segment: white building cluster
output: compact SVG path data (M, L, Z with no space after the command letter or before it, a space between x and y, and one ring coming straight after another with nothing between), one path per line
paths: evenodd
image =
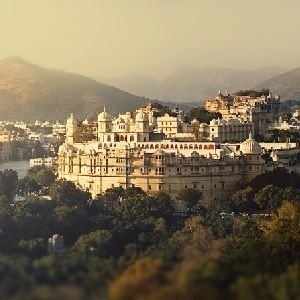
M125 113L113 118L105 109L98 115L97 123L79 123L73 115L67 120L66 133L66 142L59 148L58 159L58 177L73 181L83 188L90 191L94 197L112 187L140 187L147 192L152 193L163 191L175 198L179 191L189 188L201 190L206 199L225 198L228 192L228 186L235 181L248 181L263 172L264 164L261 158L261 146L249 135L248 139L240 131L235 129L236 138L245 140L239 147L231 148L212 141L180 140L167 137L184 134L184 125L181 115L174 116L154 117L152 110L143 108L133 113ZM225 123L210 124L215 129L216 134L225 139L229 137L218 126L229 126ZM229 122L234 128L238 128L238 124ZM186 132L186 136L190 136L190 132Z
M215 99L208 99L205 103L205 108L210 112L218 112L222 114L222 118L227 121L229 120L236 119L242 124L251 123L254 127L254 136L259 137L263 137L267 134L268 128L272 125L274 121L278 120L280 104L280 96L278 95L273 96L269 90L263 90L261 91L242 91L233 95L227 92L223 95L220 90Z

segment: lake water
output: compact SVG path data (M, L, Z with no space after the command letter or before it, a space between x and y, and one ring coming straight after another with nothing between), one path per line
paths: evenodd
M25 177L27 172L30 167L29 165L29 161L6 161L8 162L4 162L0 163L0 171L4 171L6 169L12 169L16 171L17 171L18 175L19 178L23 178Z

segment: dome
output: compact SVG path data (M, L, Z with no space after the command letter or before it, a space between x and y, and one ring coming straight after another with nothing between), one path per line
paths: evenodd
M208 125L205 123L201 123L199 127L202 128L206 128Z
M259 143L252 138L252 135L250 131L249 138L247 140L242 143L241 144L240 149L243 154L261 154L261 147Z
M103 112L101 112L98 116L98 121L107 121L111 120L111 116L106 112L105 107L104 108Z
M216 119L212 119L210 122L210 125L218 125L218 121Z
M148 121L148 115L143 112L140 110L136 115L135 120L138 121Z
M196 119L193 119L191 122L191 124L198 124L200 122Z

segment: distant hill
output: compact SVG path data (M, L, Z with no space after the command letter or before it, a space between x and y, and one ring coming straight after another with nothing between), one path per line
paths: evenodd
M11 57L0 61L0 119L5 120L22 120L43 119L54 120L58 119L63 120L73 111L80 118L84 118L92 115L94 118L98 112L102 111L105 104L111 113L117 113L123 111L132 111L148 101L144 98L132 95L119 89L96 81L87 77L58 70L44 68L26 61L20 58Z
M257 89L265 88L269 88L272 92L274 94L278 94L280 95L282 100L300 100L300 67L271 78L267 80L256 86Z
M158 81L151 77L137 74L114 79L109 79L101 78L101 81L135 94L141 96L160 99L165 101L182 102L202 102L207 98L215 95L219 89L223 90L227 90L232 92L243 89L248 89L273 76L277 75L287 70L275 67L266 67L255 70L241 70L214 68L201 69L188 66L181 66L164 80Z

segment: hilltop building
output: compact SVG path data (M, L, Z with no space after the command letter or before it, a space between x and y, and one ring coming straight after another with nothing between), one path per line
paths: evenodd
M214 99L208 99L205 103L205 108L211 112L220 112L224 120L236 119L237 118L246 122L252 122L254 125L254 137L265 136L268 130L268 127L278 120L280 104L280 95L273 96L269 90L264 90L262 91L241 91L233 95L227 92L223 95L221 90Z
M250 136L237 148L223 147L218 143L210 141L204 142L199 142L195 140L185 141L163 138L161 134L153 128L154 120L150 121L149 114L141 109L134 114L128 113L113 118L105 110L98 115L97 126L90 124L96 131L91 139L83 142L76 140L78 133L83 127L75 118L73 114L67 121L66 132L66 142L59 148L58 159L58 177L73 181L84 189L89 190L93 196L100 194L113 187L140 187L145 191L151 193L162 191L168 193L174 198L183 189L191 188L200 190L206 199L225 198L228 192L228 186L235 181L248 181L263 172L264 163L261 157L261 146ZM163 118L159 122L167 122L168 128L172 128L172 122ZM156 121L157 127L166 126Z

